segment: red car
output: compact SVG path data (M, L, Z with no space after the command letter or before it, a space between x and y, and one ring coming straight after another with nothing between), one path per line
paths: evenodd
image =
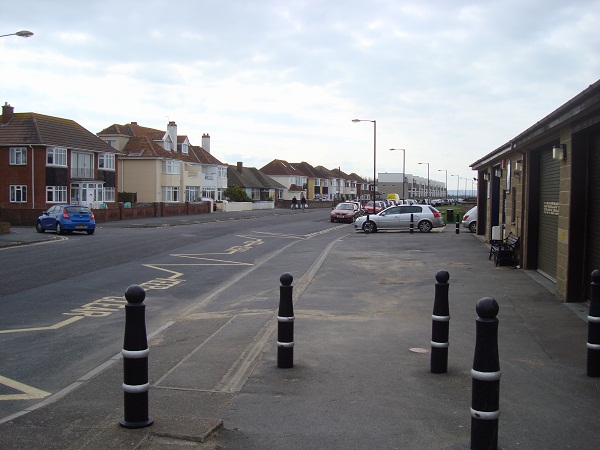
M365 213L368 214L375 214L381 211L387 207L383 201L375 201L375 212L373 212L373 202L371 201L365 205Z
M336 221L353 223L358 216L360 212L357 204L350 202L344 202L339 204L334 208L332 208L330 219L331 223Z

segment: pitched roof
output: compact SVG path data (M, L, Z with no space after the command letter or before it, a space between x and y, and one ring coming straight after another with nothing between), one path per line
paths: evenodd
M242 172L240 173L237 166L227 165L227 171L228 185L230 186L234 185L244 188L254 188L285 189L287 188L263 173L259 170L253 167L242 167Z
M74 149L101 152L119 153L119 152L94 134L72 120L49 116L31 112L24 113L14 113L12 118L5 125L0 118L0 145L39 145L63 147Z
M366 180L365 180L361 177L355 173L351 173L350 175L349 173L349 179L355 180L356 182L361 183L366 183Z
M199 146L190 146L189 149L191 154L193 154L198 162L204 164L227 165L220 161L210 153L201 147Z
M323 178L339 178L339 175L328 169L323 166L316 166L317 170L318 170L326 176Z
M160 158L171 159L175 159L191 163L225 165L216 158L201 147L190 145L188 155L176 150L166 150L162 144L166 131L149 128L138 125L136 121L125 125L113 124L97 134L103 136L124 136L130 138L123 149L124 155L128 157ZM177 141L181 143L185 140L186 136L177 135Z
M304 175L308 177L315 178L329 178L316 168L308 163L303 161L304 162L291 164Z
M275 159L266 165L261 168L260 171L268 175L275 176L289 175L290 176L306 176L292 164L288 163L287 161Z

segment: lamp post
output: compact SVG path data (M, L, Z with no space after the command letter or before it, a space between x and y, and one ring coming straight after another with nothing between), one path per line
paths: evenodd
M457 178L457 188L455 198L455 203L457 203L458 199L459 192L459 188L460 176L458 175L451 174L451 176L456 176Z
M375 205L376 197L376 120L370 120L354 119L351 121L355 123L360 122L372 122L374 127L373 129L374 133L373 142L373 171L374 175L373 184L373 191L372 195L373 207L373 215L376 211Z
M465 200L467 197L467 185L468 177L464 177L463 179L465 180Z
M8 34L0 35L0 37L15 36L23 37L25 38L33 36L34 33L30 31L26 30L22 30L17 32Z
M448 177L447 170L443 169L438 169L438 171L443 171L445 172L446 180L445 188L446 192L446 201L448 198Z
M418 164L420 165L425 164L427 165L428 175L427 177L428 179L427 197L428 199L427 203L430 203L430 173L429 169L430 167L429 163L423 163L419 162Z
M390 151L402 151L403 153L403 162L402 181L402 198L404 204L405 196L405 149L397 149L391 148Z

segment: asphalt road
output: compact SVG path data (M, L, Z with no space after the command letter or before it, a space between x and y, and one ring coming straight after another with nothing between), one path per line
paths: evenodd
M147 330L149 334L191 309L208 313L254 308L276 310L280 275L285 272L303 274L330 241L353 232L351 225L330 224L326 210L301 213L269 213L198 223L172 221L168 227L158 223L102 224L94 235L73 234L39 245L5 248L0 253L3 275L0 284L0 419L34 404L69 385L119 353L122 348L124 325L124 291L132 284L142 285L147 291L146 306ZM247 326L249 335L255 334L262 323L249 321ZM237 292L231 296L216 295L229 289Z

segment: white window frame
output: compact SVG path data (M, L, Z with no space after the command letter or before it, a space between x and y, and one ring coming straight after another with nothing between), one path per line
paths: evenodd
M10 203L27 203L27 185L10 185Z
M115 188L113 187L104 187L103 192L103 197L104 195L103 201L106 202L115 202Z
M218 169L218 177L221 178L227 178L227 168L225 167L219 166Z
M46 157L46 166L52 166L67 167L67 148L62 148L57 147L55 148L47 148Z
M200 196L200 187L198 186L186 186L185 195L185 201L188 202L195 202Z
M9 162L10 165L27 165L27 147L10 147L10 151Z
M114 171L115 169L115 154L109 153L100 153L98 156L98 169L103 170Z
M179 186L163 186L162 189L162 201L164 202L177 203L179 202L180 195L180 190Z
M63 203L67 202L67 186L46 186L46 202L51 203Z
M163 173L168 174L178 175L180 174L181 166L180 161L176 160L163 160L162 168L163 172Z

